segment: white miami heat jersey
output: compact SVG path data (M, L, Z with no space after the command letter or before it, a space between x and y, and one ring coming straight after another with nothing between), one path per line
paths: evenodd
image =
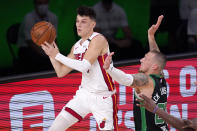
M88 72L82 73L82 77L81 88L83 88L87 90L89 92L102 94L109 93L112 91L116 91L114 89L114 85L112 80L108 73L103 69L103 67L104 61L107 56L109 53L109 48L108 51L105 55L101 56L98 57L96 61L92 64L90 70L89 68ZM81 40L81 38L74 46L74 50L73 52L77 60L83 60L83 57L89 46L91 40L96 36L101 34L94 32L87 40L80 44Z

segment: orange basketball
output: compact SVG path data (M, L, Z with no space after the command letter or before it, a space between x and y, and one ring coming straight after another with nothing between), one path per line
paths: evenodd
M31 32L31 36L34 43L40 46L42 44L46 41L49 43L51 43L55 40L56 36L56 30L54 26L50 23L45 21L42 21L37 23L32 27Z

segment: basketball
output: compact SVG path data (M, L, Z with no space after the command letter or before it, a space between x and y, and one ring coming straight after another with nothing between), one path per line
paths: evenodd
M52 43L56 38L56 30L54 26L50 23L45 21L42 21L37 23L32 27L31 31L31 35L33 42L39 46L41 46L42 43L43 45L45 41L49 43Z

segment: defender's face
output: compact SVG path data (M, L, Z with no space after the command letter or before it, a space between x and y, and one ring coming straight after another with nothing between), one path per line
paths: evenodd
M83 16L77 15L76 22L76 26L78 35L81 37L85 36L91 31L93 31L93 29L95 26L95 21L91 19L89 19L91 18L87 16Z
M150 70L153 64L154 64L153 60L154 54L150 52L146 53L148 54L145 54L144 58L143 58L140 60L141 64L139 70L140 72L144 72L145 73L149 70Z

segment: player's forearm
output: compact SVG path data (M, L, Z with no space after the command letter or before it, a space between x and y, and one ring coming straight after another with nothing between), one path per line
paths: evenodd
M155 50L160 51L155 39L154 35L152 36L153 35L148 35L149 47L150 51Z
M165 111L161 109L158 109L156 112L156 114L160 117L170 125L179 130L181 130L184 125L185 125L183 121L182 120L175 117L171 115L170 115Z
M72 71L72 69L68 67L67 67L61 63L52 58L50 58L50 60L54 69L56 73L59 78L63 77L68 74L68 73Z
M70 58L63 55L59 53L58 53L55 58L55 60L59 61L60 62L66 66L81 72L83 73L87 73L88 71L91 67L91 65L89 61L85 59L82 60L82 61Z
M127 86L131 86L133 82L133 76L131 74L127 74L120 70L112 66L109 66L111 67L107 70L106 70L112 78L114 80L118 82L119 84Z

